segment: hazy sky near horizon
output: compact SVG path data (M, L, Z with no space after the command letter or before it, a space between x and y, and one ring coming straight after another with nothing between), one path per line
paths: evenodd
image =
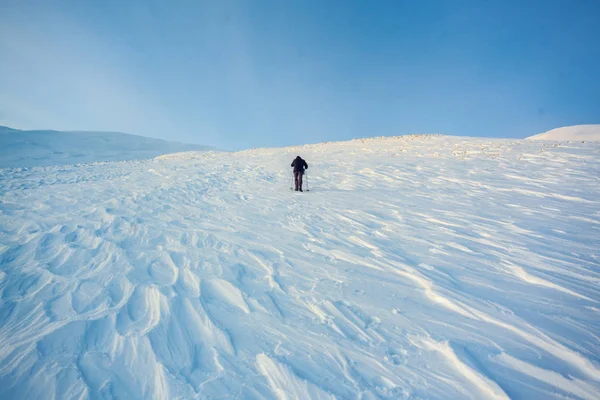
M116 0L94 1L60 0L0 0L0 124L23 129L92 130L118 131L171 140L210 145L232 150L253 147L271 147L374 136L425 133L496 137L525 137L564 125L600 123L600 0L456 1L250 0L212 1L190 0Z

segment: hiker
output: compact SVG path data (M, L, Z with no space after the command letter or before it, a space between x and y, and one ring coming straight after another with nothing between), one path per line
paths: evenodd
M293 167L295 187L295 191L299 191L302 192L302 177L304 173L304 170L308 168L307 162L298 155L291 163L291 167Z

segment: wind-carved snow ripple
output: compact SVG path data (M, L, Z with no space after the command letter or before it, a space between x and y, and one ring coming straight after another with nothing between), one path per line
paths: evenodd
M172 155L156 161L92 165L0 173L0 201L0 398L287 398L595 398L600 392L600 379L597 337L600 292L597 255L600 214L597 201L598 183L583 172L598 170L597 148L584 146L539 152L539 145L516 141L484 141L418 136L278 149L257 149L237 153ZM289 157L304 153L310 164L311 193L289 193Z

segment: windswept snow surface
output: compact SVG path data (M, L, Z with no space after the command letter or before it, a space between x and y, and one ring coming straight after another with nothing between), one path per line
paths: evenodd
M173 142L122 133L104 132L68 132L45 130L23 131L0 126L0 168L46 166L108 161L116 161L146 159L169 153L196 150L194 151L215 150L206 146Z
M470 139L435 136L408 136L232 153L183 153L143 161L100 163L75 166L0 170L0 399L170 399L185 398L220 399L599 399L600 391L600 143L547 144L527 141ZM291 193L291 160L298 154L308 159L310 192Z
M568 141L600 141L600 124L591 124L589 125L577 125L558 128L533 136L526 138L529 140Z

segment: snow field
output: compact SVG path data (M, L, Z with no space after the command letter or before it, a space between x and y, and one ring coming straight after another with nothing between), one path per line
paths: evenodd
M234 153L179 153L152 160L0 170L0 398L116 398L363 399L512 398L567 398L594 399L600 397L600 276L598 253L600 246L600 144L588 143L549 143L414 135L276 149L257 149ZM309 193L290 192L292 159L299 154L308 161Z

